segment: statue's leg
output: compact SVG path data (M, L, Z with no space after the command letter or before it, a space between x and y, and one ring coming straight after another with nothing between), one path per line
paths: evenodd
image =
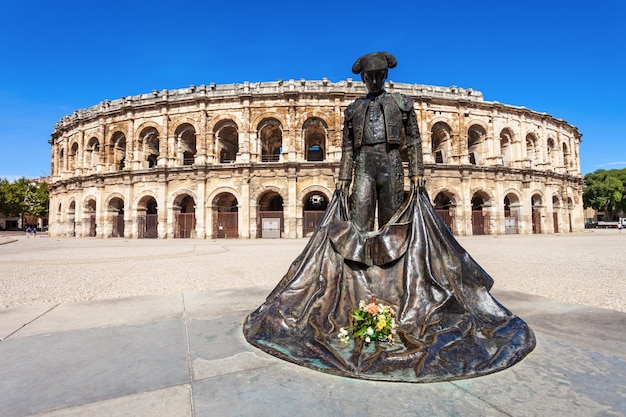
M376 203L377 198L376 191L376 183L372 175L372 171L376 171L376 167L369 152L359 152L355 161L355 171L354 180L350 202L352 223L360 230L365 231L372 231L374 228Z
M377 178L378 198L378 206L379 228L389 221L389 220L402 205L404 198L404 173L399 148L394 147L389 149L385 155L381 155L380 160L380 171Z

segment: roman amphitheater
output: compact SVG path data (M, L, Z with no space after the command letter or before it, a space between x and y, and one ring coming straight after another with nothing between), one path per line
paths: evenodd
M50 142L52 149L49 231L52 236L150 238L300 238L312 233L334 191L341 154L343 111L353 100L366 94L365 84L349 79L336 83L326 80L303 80L195 86L109 100L66 116L55 125ZM386 91L403 93L413 98L421 133L429 197L450 229L456 235L516 233L520 234L577 232L584 228L579 151L581 136L577 128L558 118L524 108L486 101L478 90L387 82Z

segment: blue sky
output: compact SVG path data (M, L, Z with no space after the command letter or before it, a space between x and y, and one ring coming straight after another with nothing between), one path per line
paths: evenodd
M364 53L386 49L398 58L398 67L390 71L389 79L398 82L462 87L482 91L485 100L526 107L567 121L582 132L581 157L582 173L626 167L626 2L621 0L594 2L572 1L440 1L436 2L378 1L242 1L234 2L190 1L58 1L0 0L0 178L31 177L50 175L50 134L56 121L78 109L93 106L102 101L164 89L178 89L193 85L301 79L340 81L352 76L352 62Z

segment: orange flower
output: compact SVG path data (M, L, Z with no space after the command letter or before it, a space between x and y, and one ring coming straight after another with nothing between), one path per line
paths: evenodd
M366 311L371 314L374 315L378 314L379 310L379 308L377 304L373 303L369 303L366 307Z

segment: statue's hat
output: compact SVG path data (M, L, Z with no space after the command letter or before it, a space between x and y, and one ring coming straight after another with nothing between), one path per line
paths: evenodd
M352 73L357 74L364 72L380 70L384 70L396 67L397 63L397 59L391 54L387 52L374 52L362 56L357 59L352 68Z

